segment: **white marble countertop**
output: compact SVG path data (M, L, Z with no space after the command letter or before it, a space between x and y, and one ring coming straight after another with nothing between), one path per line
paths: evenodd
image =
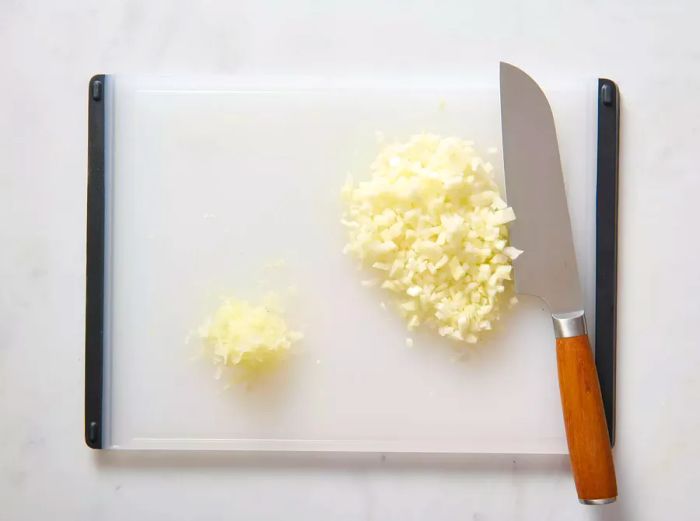
M608 519L613 520L691 519L700 477L700 378L700 351L693 329L700 317L696 199L700 184L696 153L700 136L700 40L696 26L700 10L693 2L446 2L439 8L432 2L229 2L103 1L21 2L9 0L0 4L0 52L2 63L0 95L0 344L0 520L245 519L393 520L430 519L516 520ZM577 502L566 459L559 457L481 456L419 456L192 453L96 453L83 444L83 354L87 80L96 72L364 76L446 79L491 73L501 58L522 65L540 79L562 75L615 78L624 96L620 196L620 242L617 469L621 500L609 507L582 507Z

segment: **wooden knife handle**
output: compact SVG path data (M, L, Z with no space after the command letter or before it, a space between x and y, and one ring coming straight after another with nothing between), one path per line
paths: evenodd
M617 496L617 486L614 466L597 373L587 335L583 335L557 339L557 355L559 384L566 432L572 470L579 499L583 504L604 504L614 501Z

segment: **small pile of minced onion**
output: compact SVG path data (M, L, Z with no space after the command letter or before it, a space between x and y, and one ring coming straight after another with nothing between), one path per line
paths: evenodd
M512 269L511 262L522 252L508 245L507 224L515 219L514 212L502 199L494 179L494 167L477 155L472 142L429 134L418 134L406 141L385 146L371 166L371 179L357 183L349 180L342 191L346 206L342 221L350 235L345 250L374 272L377 277L364 284L376 284L394 294L400 313L407 319L409 331L424 323L441 335L470 343L476 343L480 333L491 329L499 317Z
M276 367L289 356L292 344L304 336L299 332L290 330L284 318L279 296L273 292L265 296L261 305L255 305L245 300L230 298L225 299L213 315L200 327L198 332L202 341L203 351L217 368L217 379L227 368L235 371L232 375L234 379L245 381L249 380Z

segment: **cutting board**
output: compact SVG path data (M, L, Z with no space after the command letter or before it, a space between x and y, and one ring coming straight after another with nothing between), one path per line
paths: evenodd
M489 156L503 185L497 76L492 83L446 87L385 85L329 85L309 79L262 83L238 78L189 79L106 76L101 95L105 105L105 197L104 360L102 445L107 448L545 453L567 452L557 386L554 341L550 317L540 299L526 296L502 317L494 332L472 347L445 340L428 330L409 334L387 295L359 284L369 276L341 252L347 235L339 221L343 205L339 193L348 173L360 180L369 176L369 165L379 150L378 139L403 140L416 133L428 132L474 140L478 149L497 148L499 152ZM228 295L258 302L269 289L284 294L289 324L305 333L292 358L275 373L249 386L236 384L226 390L208 360L196 358L198 339L192 333ZM593 317L595 258L595 85L589 89L544 84L556 118L579 265L589 317Z

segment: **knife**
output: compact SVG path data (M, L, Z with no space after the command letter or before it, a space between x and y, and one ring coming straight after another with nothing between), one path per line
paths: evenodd
M517 67L500 62L500 87L503 152L507 201L516 214L516 220L510 226L511 243L524 251L514 262L516 292L538 296L545 301L551 311L555 335L559 385L572 471L580 503L603 504L614 502L617 496L616 478L598 378L587 334L583 304L554 120L547 98L534 80Z

